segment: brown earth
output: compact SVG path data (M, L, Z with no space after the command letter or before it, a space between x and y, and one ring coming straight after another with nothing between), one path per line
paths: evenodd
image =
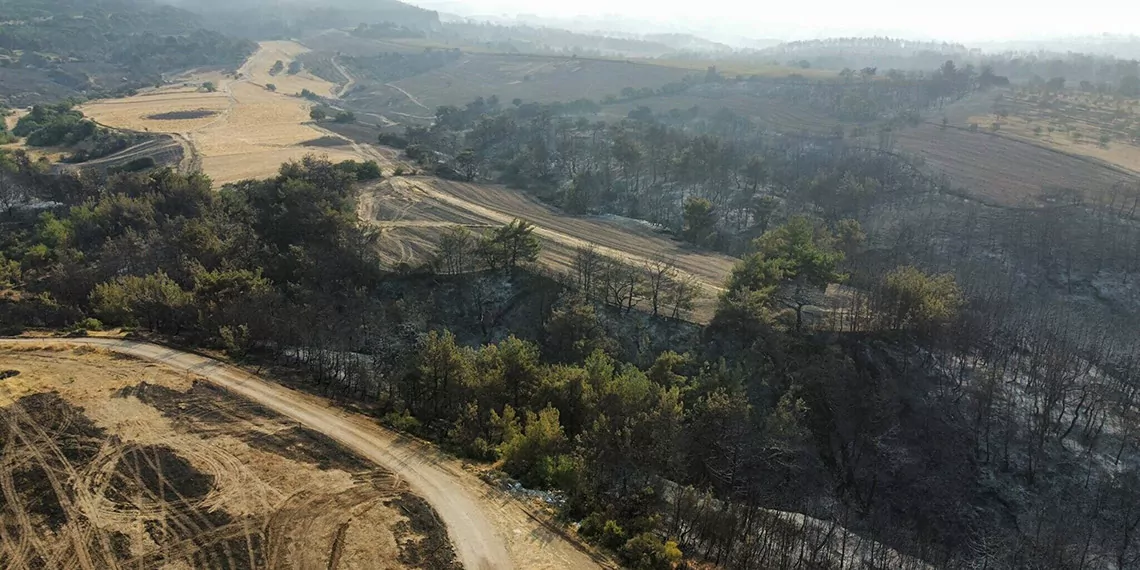
M944 129L934 124L923 124L917 127L900 129L895 132L899 150L926 159L926 169L934 174L945 174L953 186L960 188L981 200L1002 205L1023 206L1041 204L1040 199L1052 189L1071 188L1092 195L1105 190L1120 182L1135 182L1137 178L1093 159L1073 155L982 131L975 132L953 127Z
M250 178L274 176L281 163L318 151L334 160L357 159L377 161L389 174L401 162L396 151L368 144L376 134L370 133L359 142L308 122L309 102L288 95L306 89L332 97L338 86L308 74L270 76L269 70L278 59L287 65L307 49L296 42L262 42L259 49L239 70L241 80L223 76L195 77L184 86L166 88L128 98L90 103L82 110L103 124L136 130L171 133L184 144L184 169L200 168L219 184ZM712 301L735 261L730 257L691 249L634 221L567 216L521 193L499 185L458 183L429 177L394 178L368 190L361 210L381 213L364 215L365 220L384 222L434 222L426 225L379 226L393 240L382 240L382 250L393 264L422 262L432 251L445 222L481 226L506 224L518 216L535 224L546 245L543 260L556 269L568 268L576 247L593 244L602 254L640 264L656 258L674 259L681 270L698 278L706 291L696 313L704 318L711 314ZM510 58L510 64L530 74L562 74L568 60L537 60ZM178 121L152 119L156 114L216 110L216 116ZM201 81L209 79L219 87L217 94L200 91ZM432 206L418 218L415 204L426 201ZM375 206L375 200L395 200L397 208ZM273 81L279 87L275 94L258 85ZM575 64L581 66L619 63L594 61ZM405 99L417 99L419 93L407 93ZM320 148L309 146L315 141L323 141ZM342 139L343 145L327 144Z
M28 114L30 110L24 109L13 110L8 116L4 117L6 130L10 131L15 128L20 118Z
M1140 174L1140 113L1136 110L1140 102L1135 99L1070 91L1051 94L1027 90L1012 90L1006 92L987 109L975 109L976 113L967 120L985 130L996 124L1001 134L1064 152L1097 159Z
M11 375L0 383L0 544L0 568L357 568L361 569L458 568L444 528L402 479L285 416L203 381L199 375L88 346L73 349L39 343L0 347L0 368ZM445 545L434 565L414 566L401 562L414 556L421 544Z
M658 260L673 261L680 272L694 277L704 289L693 315L699 321L711 317L715 298L737 260L729 256L696 249L655 230L646 223L624 218L570 216L542 203L522 192L499 185L466 183L421 176L391 177L366 189L360 201L360 217L376 225L388 239L380 239L381 254L392 264L406 263L415 266L428 260L434 253L439 237L453 225L464 225L478 234L486 228L503 225L519 218L536 225L535 234L544 242L540 262L548 268L561 273L570 273L577 248L592 246L602 255L640 266Z
M20 372L0 382L7 428L19 446L5 446L0 479L5 494L0 561L39 557L61 562L47 567L133 568L141 556L183 561L170 567L316 567L403 568L397 561L429 559L424 568L452 568L438 553L447 543L436 532L443 523L462 567L475 570L593 568L603 565L548 525L518 500L487 485L457 462L431 447L381 428L371 419L337 409L321 398L299 393L208 358L153 345L115 338L0 340L0 369ZM38 504L35 498L55 496L60 506ZM53 415L38 410L46 406L39 399L52 404ZM48 475L20 473L38 467ZM54 523L59 530L51 534L41 532Z
M199 166L217 185L250 178L262 178L274 175L282 163L300 158L314 151L302 143L321 137L322 133L311 125L309 115L312 103L297 96L304 88L328 97L333 94L336 86L304 72L294 75L269 73L275 62L281 60L286 66L307 49L293 41L261 42L259 48L233 77L215 73L191 75L172 85L125 98L95 101L79 108L84 114L107 126L137 131L172 134L190 146L186 155L195 157L183 164L187 167ZM167 113L188 113L206 110L215 114L191 119L162 120L154 117ZM345 160L358 157L353 152L339 148L324 148L319 152L333 160ZM209 94L202 87L207 81L215 84L217 91ZM264 87L271 82L278 90L273 93Z
M440 105L455 105L461 107L477 98L495 96L508 105L515 97L527 102L568 102L583 98L597 101L608 95L618 96L625 87L657 89L666 84L677 82L694 73L692 70L614 60L523 55L464 53L458 60L428 72L383 83L359 77L357 87L347 98L353 106L388 115L399 122L400 118L430 120Z

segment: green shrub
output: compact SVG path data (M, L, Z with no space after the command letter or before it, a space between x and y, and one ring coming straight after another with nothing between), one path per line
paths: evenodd
M413 416L407 409L401 412L391 412L385 415L381 420L382 423L397 431L412 433L418 432L422 425L420 421Z
M605 516L600 512L595 511L590 514L579 524L578 534L587 539L593 539L600 536L607 522Z
M356 173L358 181L362 181L377 180L382 178L382 172L380 166L374 161L364 161L358 165Z
M668 570L681 560L682 554L676 542L672 541L664 542L653 534L648 532L640 534L626 542L621 548L620 554L623 561L631 568L638 570Z
M501 451L504 462L503 470L530 487L551 488L554 482L555 474L559 472L559 477L566 478L568 473L573 471L572 462L562 460L559 452L567 442L560 422L558 409L546 408L537 415L530 411L526 412L526 424L523 432L502 444Z
M22 273L19 262L15 260L9 260L0 252L0 288L12 287L21 281Z
M244 359L252 345L252 340L248 326L244 324L235 327L227 326L223 326L219 328L219 336L221 339L227 355L236 360Z
M85 330L94 331L99 331L103 330L103 323L97 319L92 317L90 317L80 321L77 325L77 327Z
M626 542L626 537L625 532L617 522L611 519L606 521L603 527L599 537L601 544L607 547L615 550L623 546Z

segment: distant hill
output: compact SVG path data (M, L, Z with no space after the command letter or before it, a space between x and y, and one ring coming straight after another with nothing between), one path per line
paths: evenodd
M166 0L172 4L202 15L213 28L226 33L256 39L267 39L297 36L309 31L336 28L355 28L361 24L391 24L418 31L438 31L441 25L438 13L394 0L283 0L272 2L261 0Z
M144 0L1 0L0 6L0 101L16 106L50 102L73 96L92 96L155 84L165 73L206 66L236 66L255 48L251 42L230 38L208 28L199 16L177 8Z
M1098 55L1109 55L1123 59L1140 59L1140 35L1118 35L1104 34L1106 35L1036 40L979 43L973 44L973 47L989 52L1027 52L1082 53Z
M874 67L904 69L932 69L949 59L961 58L971 55L971 50L964 45L944 42L925 42L883 37L847 37L818 40L787 42L759 51L759 55L782 62L807 62L813 67L832 69Z
M626 34L582 33L556 28L520 24L508 25L469 20L461 22L450 22L443 25L443 36L449 39L457 39L479 45L498 52L544 54L570 54L608 56L657 57L683 50L676 45L648 38L641 38Z

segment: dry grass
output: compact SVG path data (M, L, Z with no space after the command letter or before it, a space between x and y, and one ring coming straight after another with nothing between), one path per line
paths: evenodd
M692 317L700 322L711 318L716 297L737 259L728 256L692 248L634 221L610 218L568 216L518 191L494 184L474 184L424 177L395 177L373 186L361 198L360 217L377 226L389 239L380 240L382 256L392 264L406 263L413 266L427 261L434 253L439 239L450 225L464 225L479 234L484 228L500 226L520 217L536 225L535 234L543 243L540 264L559 273L571 272L577 248L593 246L599 254L638 266L660 259L673 260L681 274L694 278L703 289Z
M379 113L391 113L398 122L400 115L431 118L437 107L444 105L464 105L480 97L496 96L507 105L516 97L526 102L568 102L583 98L598 101L609 95L618 96L625 87L657 89L668 83L679 82L692 73L688 70L616 60L519 55L464 53L458 60L434 70L382 84L365 77L357 77L359 87L348 98L356 107Z
M276 85L278 94L297 95L306 89L322 96L334 96L336 89L336 85L312 75L306 71L292 76L284 72L271 76L270 71L276 61L282 61L286 68L294 59L311 50L302 45L291 41L268 41L260 43L258 51L249 58L238 72L255 84L263 87L268 84Z
M1135 179L1096 161L1078 156L1074 156L1006 136L951 127L944 130L933 124L924 124L917 127L900 129L895 132L899 150L925 159L928 171L936 175L945 174L953 185L987 202L1015 206L1039 205L1041 196L1056 188L1073 188L1095 195L1122 181Z
M15 128L16 125L20 118L28 114L30 111L26 109L18 109L13 111L8 116L4 117L6 130L10 131Z
M98 100L79 107L85 115L102 124L116 128L138 131L188 133L205 128L218 121L218 116L213 116L196 119L170 120L159 120L148 118L154 115L167 112L181 112L205 110L221 113L228 111L231 103L228 95L223 92L208 93L194 85L168 88L122 99ZM198 84L206 80L200 79Z
M996 101L991 112L979 113L970 117L969 122L976 124L980 130L991 130L997 124L999 133L1026 140L1065 152L1098 159L1135 172L1140 172L1140 101L1110 96L1070 92L1053 95L1028 91L1017 91L1009 94Z
M741 76L749 77L754 76L781 78L796 76L814 79L827 79L837 77L837 72L818 69L806 69L744 61L696 59L692 60L654 58L652 59L632 59L631 61L652 65L701 72L705 72L710 67L716 67L721 75L730 77Z
M189 76L185 83L143 93L133 97L93 102L80 109L101 124L117 128L179 135L190 141L202 168L218 185L250 178L265 178L275 174L282 163L314 152L303 143L323 136L324 132L310 124L309 114L311 103L294 95L305 89L330 96L337 86L307 73L271 76L268 71L278 59L286 66L307 49L294 42L262 42L260 49L239 70L241 80L213 73ZM158 113L205 110L217 112L215 116L185 120L157 120L149 117ZM359 154L346 149L328 148L319 153L337 161L360 158ZM208 80L219 88L216 93L207 93L199 87ZM273 82L279 90L271 92L263 86Z

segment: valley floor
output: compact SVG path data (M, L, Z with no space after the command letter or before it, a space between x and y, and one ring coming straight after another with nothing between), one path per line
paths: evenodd
M168 132L186 143L184 169L200 168L219 184L250 178L272 177L281 163L310 154L326 155L332 160L375 160L388 175L401 165L411 172L415 166L401 163L398 153L326 130L308 120L310 102L296 96L304 89L332 98L341 90L335 85L305 72L291 76L283 73L271 76L269 70L277 60L287 65L308 49L292 41L262 42L258 51L243 65L236 80L219 74L189 77L184 84L122 99L93 102L81 110L102 124L124 129ZM568 270L576 247L594 245L602 255L640 265L659 259L675 261L680 271L693 276L703 289L695 314L698 321L710 317L714 299L735 261L732 257L692 249L648 228L610 219L568 216L520 192L499 185L452 182L430 176L393 177L366 190L361 217L375 224L391 238L380 243L393 266L404 263L414 266L427 262L441 233L451 225L468 225L475 229L507 223L517 217L532 222L546 245L542 262L556 271ZM153 115L202 111L200 118L155 120ZM304 144L322 138L335 144L317 147ZM200 88L208 80L219 89L212 94ZM277 85L276 93L263 88L268 82ZM435 212L423 217L425 208Z

